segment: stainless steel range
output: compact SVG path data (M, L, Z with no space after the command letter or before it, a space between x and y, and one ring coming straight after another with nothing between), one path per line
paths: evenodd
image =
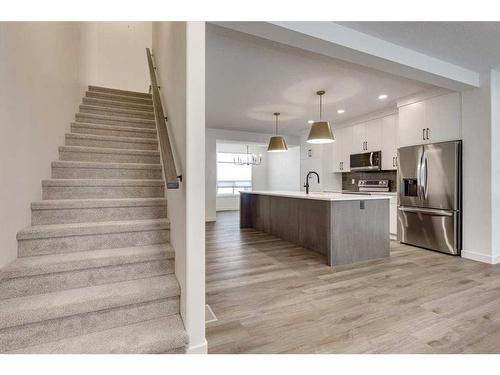
M361 192L389 192L390 190L390 185L389 187L390 181L388 180L368 180L360 179L358 182L358 190Z
M461 170L462 166L461 153L462 141L454 141L399 148L398 153L398 204L398 240L404 243L442 252L459 255L461 251L462 241L462 222L461 215L462 193Z

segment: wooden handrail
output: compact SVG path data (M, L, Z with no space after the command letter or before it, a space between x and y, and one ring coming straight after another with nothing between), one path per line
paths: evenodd
M152 99L154 108L155 121L159 139L164 175L166 182L167 189L179 189L179 182L182 182L182 174L176 163L170 136L168 131L167 118L164 113L163 107L159 90L160 88L157 83L156 68L153 63L153 59L150 49L146 47L146 52L150 74Z

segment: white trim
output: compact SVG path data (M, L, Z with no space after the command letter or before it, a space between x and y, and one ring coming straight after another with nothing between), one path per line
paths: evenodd
M477 261L490 264L496 264L500 263L500 255L495 256L487 255L471 251L462 250L461 252L461 256L466 259Z
M419 102L436 97L444 95L449 94L454 91L439 87L435 87L428 90L402 98L397 101L397 108L401 107Z
M355 125L386 117L398 115L398 108L395 106L389 107L384 109L375 111L365 114L356 117L343 122L336 123L333 127L334 131L336 129L344 128Z
M216 222L216 217L206 217L205 220L205 222Z
M189 346L186 351L186 354L208 354L208 344L206 338L202 343L194 346Z

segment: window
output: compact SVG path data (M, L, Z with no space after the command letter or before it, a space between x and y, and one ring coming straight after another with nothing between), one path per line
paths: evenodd
M252 189L252 165L239 166L234 164L233 160L237 157L245 158L247 154L233 153L217 153L217 195L238 195L240 191L248 191Z

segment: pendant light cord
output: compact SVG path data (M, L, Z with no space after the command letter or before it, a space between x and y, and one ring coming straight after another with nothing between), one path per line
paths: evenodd
M321 122L322 118L322 95L319 95L320 99L320 103L319 112L320 116L319 117Z
M275 118L276 116L276 121L275 132L277 136L278 134L278 116L276 113Z

